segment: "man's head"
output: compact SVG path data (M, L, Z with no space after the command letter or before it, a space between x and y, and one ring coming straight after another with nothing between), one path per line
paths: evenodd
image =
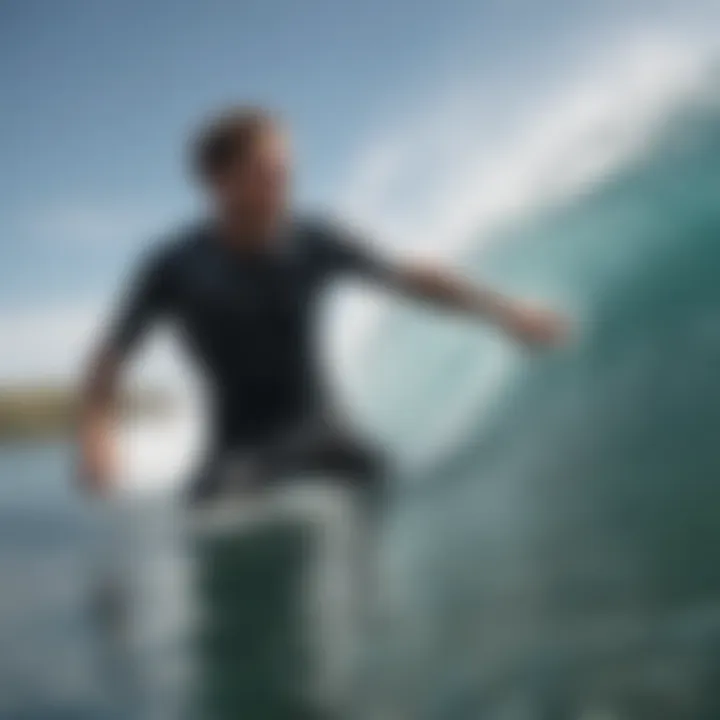
M227 218L241 221L250 232L264 235L275 229L284 212L287 199L289 174L289 150L285 133L279 121L268 112L255 108L238 108L223 113L209 123L199 135L193 149L193 164L196 175L209 192L219 211Z

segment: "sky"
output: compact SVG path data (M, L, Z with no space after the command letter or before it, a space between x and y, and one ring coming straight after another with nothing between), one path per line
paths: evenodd
M180 225L199 211L199 199L185 172L184 147L189 133L208 113L229 103L263 103L282 113L292 126L297 157L297 203L331 208L359 223L394 251L451 254L456 243L494 213L511 212L536 197L551 158L567 152L566 137L582 144L599 96L614 99L596 113L619 118L625 128L644 121L670 89L687 79L720 26L720 0L362 0L154 0L0 0L0 218L0 346L0 380L75 374L89 338L141 248L157 236ZM367 310L346 306L345 336L359 336ZM578 106L587 89L606 88ZM613 89L626 82L625 95Z

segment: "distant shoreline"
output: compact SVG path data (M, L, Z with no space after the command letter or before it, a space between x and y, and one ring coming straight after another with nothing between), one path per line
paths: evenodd
M76 388L46 385L29 385L0 388L0 443L28 440L41 441L67 438L74 432L79 406L79 395ZM120 402L121 413L125 416L147 418L162 418L172 414L175 404L173 397L166 391L145 388L128 390L123 393Z

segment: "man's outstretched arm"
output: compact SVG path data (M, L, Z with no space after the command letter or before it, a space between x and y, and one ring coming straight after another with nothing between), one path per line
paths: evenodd
M510 298L485 286L464 279L460 275L438 265L428 264L405 264L394 270L391 285L403 293L486 321L511 337L528 346L550 346L560 343L566 334L567 324L563 317L552 311Z
M483 285L470 281L438 263L411 263L385 256L365 240L365 235L341 225L333 224L326 234L327 239L325 248L331 267L358 275L405 295L483 320L527 346L551 346L560 343L566 335L567 323L560 314L511 298Z

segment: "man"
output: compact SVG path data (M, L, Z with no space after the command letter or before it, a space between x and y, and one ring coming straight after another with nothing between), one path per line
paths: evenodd
M125 360L152 322L165 318L175 321L190 351L208 379L212 395L212 441L208 461L189 491L194 501L220 497L235 483L256 488L310 470L326 470L363 488L370 499L378 499L382 468L377 456L338 420L319 368L314 319L319 296L328 281L347 275L359 276L391 290L444 306L490 323L528 346L552 345L562 335L563 321L552 313L516 302L484 287L474 286L442 268L393 263L371 252L346 232L327 222L297 218L289 210L290 159L284 130L278 121L265 111L241 109L225 113L204 130L194 146L193 165L211 203L212 219L181 233L179 238L155 251L134 283L120 313L97 352L85 384L81 424L82 478L88 490L104 494L111 489L115 458L112 423L115 392ZM245 458L236 473L226 471L233 457Z

